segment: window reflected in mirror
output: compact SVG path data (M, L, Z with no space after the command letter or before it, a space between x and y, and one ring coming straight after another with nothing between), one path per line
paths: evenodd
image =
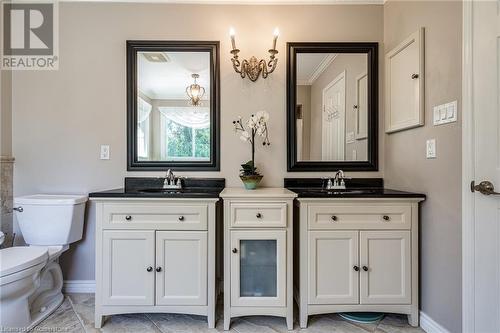
M296 104L295 108L296 150L297 161L368 161L368 142L367 138L368 124L368 57L366 53L296 53Z
M210 161L211 148L210 85L210 52L138 52L137 57L137 156L139 161Z

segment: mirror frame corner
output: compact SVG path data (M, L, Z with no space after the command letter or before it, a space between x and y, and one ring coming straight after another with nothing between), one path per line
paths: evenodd
M287 172L335 171L340 169L346 171L378 171L378 139L379 103L378 88L379 84L378 65L378 42L288 42L286 58L287 64L286 80L287 86ZM296 121L296 59L298 53L367 53L368 93L368 132L367 136L368 148L368 161L297 161L296 142L296 129L295 125Z
M220 171L220 58L220 41L181 41L147 40L126 40L126 57L127 71L126 75L127 95L127 171L165 171L169 169L176 171ZM210 142L210 161L206 162L186 161L173 162L165 161L138 161L137 156L137 141L136 137L137 131L137 53L143 51L165 51L208 52L210 55L211 90L210 109L211 127Z

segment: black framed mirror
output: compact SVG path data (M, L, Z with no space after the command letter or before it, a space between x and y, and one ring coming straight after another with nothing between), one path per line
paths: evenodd
M220 170L220 104L219 41L127 41L127 171L160 171L167 170L216 171Z
M289 42L287 48L287 171L333 171L341 169L347 171L378 171L378 42Z

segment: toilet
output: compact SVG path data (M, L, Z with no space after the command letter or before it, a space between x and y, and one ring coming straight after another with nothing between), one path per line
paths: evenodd
M15 214L25 242L28 246L17 246L0 250L0 325L1 329L10 328L21 328L29 330L39 323L54 311L63 301L64 297L62 293L63 279L61 268L58 263L58 259L62 253L68 249L70 244L81 239L83 234L84 214L87 197L79 195L57 195L39 194L14 198Z

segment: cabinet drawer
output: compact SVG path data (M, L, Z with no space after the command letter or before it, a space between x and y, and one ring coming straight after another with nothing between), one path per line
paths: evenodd
M370 205L362 204L353 204L351 205L310 205L308 213L309 229L411 229L411 205L382 205L374 204Z
M140 203L135 204L127 203L114 203L103 205L103 227L110 229L116 228L123 229L133 229L137 228L146 229L179 230L207 230L207 219L208 205L202 205L162 203Z
M264 203L258 202L254 203L231 203L231 227L286 227L287 223L287 204L283 202L270 203L268 202Z

